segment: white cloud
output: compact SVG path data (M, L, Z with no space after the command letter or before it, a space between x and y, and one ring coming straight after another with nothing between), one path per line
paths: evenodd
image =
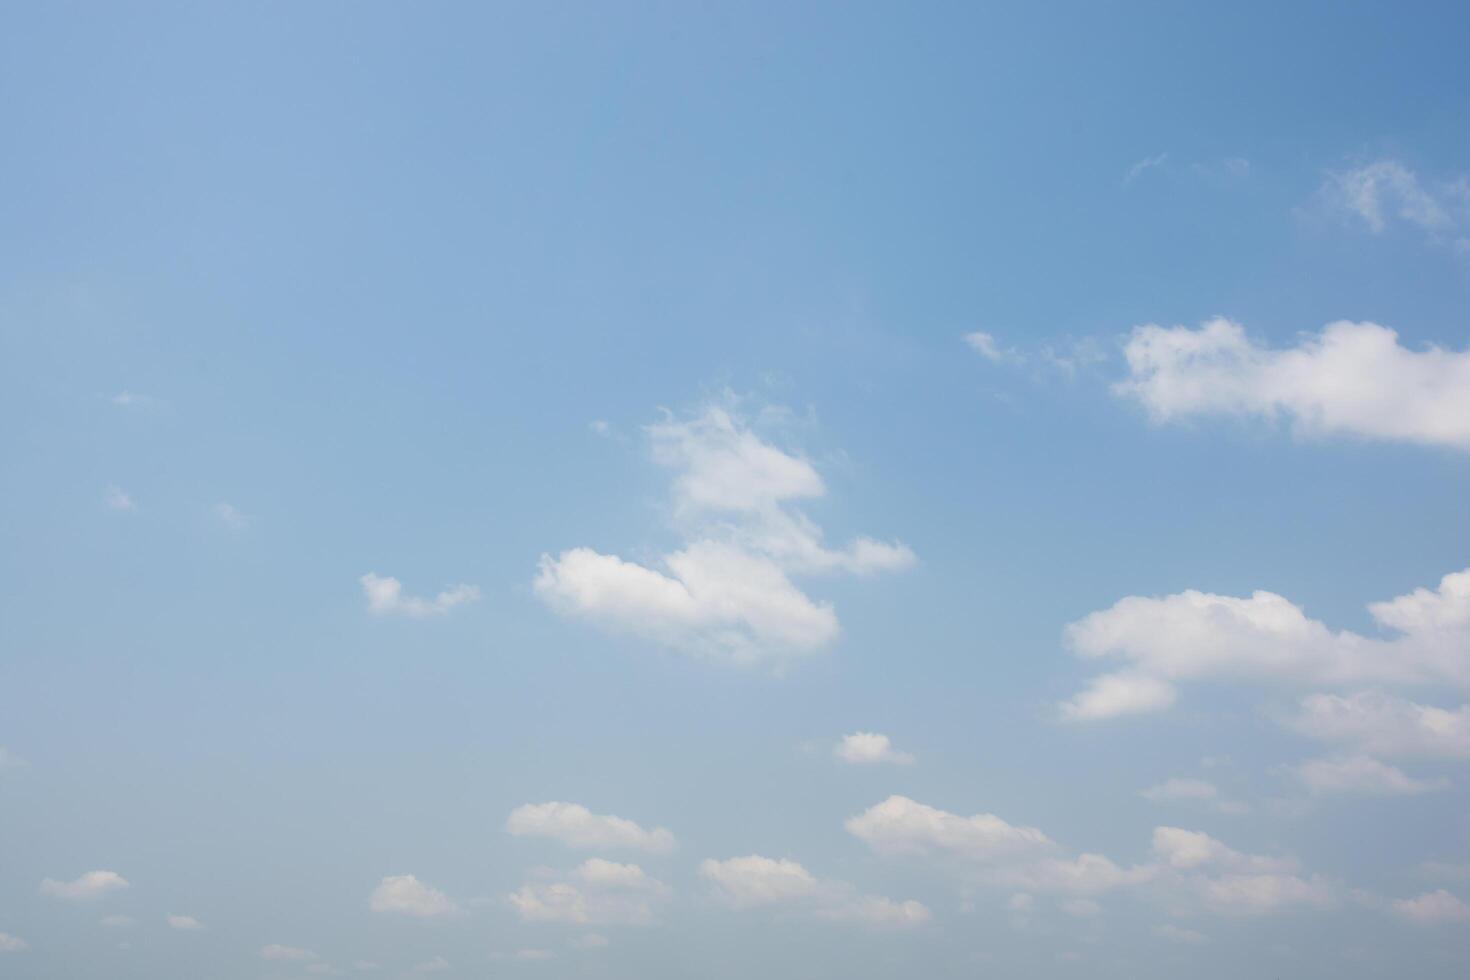
M1155 855L1173 870L1185 871L1208 867L1259 874L1293 872L1298 867L1293 859L1246 854L1234 850L1207 834L1174 827L1156 827L1153 834L1152 847Z
M108 509L121 512L131 512L137 510L137 505L131 496L119 487L111 484L104 492L104 504Z
M1157 422L1170 422L1198 415L1288 417L1299 433L1312 436L1341 435L1470 449L1470 350L1455 351L1433 346L1417 351L1400 345L1395 331L1371 322L1336 321L1290 348L1278 349L1255 344L1239 324L1217 317L1198 328L1137 326L1124 347L1130 378L1114 386L1115 393L1139 400Z
M1085 896L1145 884L1155 877L1157 869L1149 864L1123 868L1102 854L1083 853L1074 858L1047 858L998 868L985 874L984 880L1007 889L1023 889L1026 893L1034 892Z
M646 874L641 867L593 857L565 876L526 884L507 898L524 922L558 922L585 925L648 925L657 920L657 908L672 894L668 886Z
M1329 205L1363 221L1375 234L1383 232L1393 221L1402 221L1436 237L1452 233L1464 221L1469 200L1463 182L1437 186L1427 185L1410 169L1398 161L1381 160L1342 172L1330 174L1323 190L1323 197Z
M1226 680L1319 685L1448 683L1470 689L1470 580L1469 569L1445 576L1436 591L1424 589L1367 607L1375 620L1394 636L1376 639L1347 631L1334 632L1281 596L1260 590L1245 598L1190 591L1162 597L1129 596L1066 627L1065 638L1076 654L1088 659L1117 658L1129 663L1125 671L1094 679L1090 688L1062 708L1073 719L1091 719L1163 709L1173 702L1173 685L1181 681ZM1109 693L1116 682L1122 693ZM1152 697L1136 694L1153 689Z
M863 764L886 763L906 765L915 761L911 754L894 749L887 735L875 733L858 732L844 736L834 748L834 754L842 761L853 764Z
M191 916L171 914L166 916L167 925L173 929L183 931L197 931L204 930L205 926L197 919Z
M1013 350L1002 348L990 333L979 331L964 334L963 341L975 351L992 362L999 363L1009 360L1019 360L1024 358Z
M1409 776L1397 768L1366 756L1312 760L1295 766L1293 771L1313 795L1347 795L1394 796L1415 795L1446 789L1449 784L1443 780L1420 780Z
M1452 710L1423 705L1377 691L1364 691L1345 696L1324 693L1307 696L1300 701L1300 712L1288 722L1298 732L1319 740L1347 744L1377 756L1470 758L1470 704Z
M244 530L250 523L250 517L231 504L223 501L215 504L213 510L217 518L230 529L235 531Z
M669 419L646 428L655 462L675 472L671 494L671 515L685 543L648 566L583 547L541 557L534 587L539 597L557 612L585 618L607 629L639 635L676 651L746 663L812 654L833 642L840 630L832 605L812 600L791 577L839 572L869 574L913 565L914 553L904 545L859 537L840 550L826 547L821 529L795 506L796 502L824 496L827 488L812 463L763 441L742 419L724 407L712 406L690 420Z
M460 913L459 907L445 894L420 881L411 874L384 877L369 896L369 906L372 911L383 913L397 913L420 918L455 915Z
M878 852L890 854L950 854L972 860L983 861L1050 846L1048 838L1037 828L1013 826L994 814L981 814L965 817L934 808L899 795L894 795L844 822L846 829Z
M624 849L663 853L673 850L676 844L673 834L661 826L647 831L634 821L612 815L595 814L582 805L564 802L548 802L540 804L528 804L515 808L507 819L506 830L513 835L551 838L569 847L581 849Z
M421 974L442 972L451 969L451 964L442 956L436 956L431 959L417 964L411 968L411 972Z
M912 927L928 921L931 915L928 908L915 900L897 901L881 896L859 894L847 882L818 879L800 864L789 859L773 859L756 854L723 860L705 859L699 866L699 874L712 885L720 899L735 908L776 907L801 909L822 920L879 927Z
M261 959L276 961L307 961L317 959L316 954L310 950L278 944L270 944L261 947L258 954Z
M1169 941L1188 944L1200 944L1208 941L1208 937L1198 931L1181 927L1173 924L1165 924L1154 928L1154 934Z
M129 884L123 877L112 871L98 870L85 873L73 881L65 882L48 878L43 880L40 885L41 894L62 899L77 901L88 901L97 899L111 892L128 888Z
M1247 874L1229 873L1216 878L1198 877L1192 881L1200 896L1211 910L1228 914L1264 914L1291 907L1328 908L1336 902L1334 890L1322 879L1283 874Z
M1449 923L1470 923L1470 905L1444 889L1422 894L1414 898L1397 900L1391 904L1394 912L1404 918L1421 925L1429 925Z
M477 586L461 583L445 589L431 599L402 595L402 584L394 577L381 577L371 572L362 576L359 580L368 603L369 612L375 615L399 614L414 618L419 618L445 614L459 605L477 600L481 595Z
M24 951L29 948L28 944L22 939L18 937L4 932L0 932L0 953L11 953Z
M1131 183L1147 171L1164 165L1167 162L1169 155L1166 151L1156 155L1144 158L1131 165L1125 173L1122 183L1126 185Z

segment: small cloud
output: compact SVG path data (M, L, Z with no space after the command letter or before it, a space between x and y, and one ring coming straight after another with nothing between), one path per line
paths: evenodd
M273 961L308 961L317 959L317 955L310 950L279 944L269 944L261 948L258 954L261 959Z
M403 615L414 619L445 614L459 605L478 600L481 592L477 586L462 583L449 587L430 599L402 595L402 584L394 577L381 577L370 571L359 579L368 604L368 611L374 615Z
M1421 925L1433 925L1449 923L1470 923L1470 905L1444 889L1440 889L1409 899L1397 900L1392 903L1394 912L1404 918Z
M589 423L589 427L592 432L599 435L609 435L611 428L610 423L603 419L597 419Z
M975 351L987 359L996 363L1024 360L1024 355L1012 348L1002 348L991 333L976 331L963 335L963 340Z
M116 485L111 485L104 491L104 506L108 509L120 512L131 512L136 511L137 505L131 496Z
M1144 158L1131 165L1125 172L1122 183L1126 186L1137 179L1149 170L1161 167L1167 162L1169 155L1166 151L1156 155Z
M182 931L200 931L205 929L204 925L194 917L186 915L169 914L165 919L170 928Z
M834 755L839 759L850 764L870 764L883 763L905 765L911 764L916 760L912 754L894 749L887 735L864 732L857 732L843 737L834 748Z
M443 893L418 880L413 874L384 877L370 895L369 906L372 911L382 913L397 913L419 918L459 915L461 911L454 901Z
M432 973L446 971L452 968L450 964L443 956L436 956L429 960L418 964L412 967L412 972L421 974L426 973Z
M1291 769L1313 795L1341 795L1396 796L1415 795L1447 789L1449 784L1445 779L1423 780L1414 778L1395 767L1366 756L1357 756L1346 758L1321 759L1305 762Z
M0 953L12 953L24 951L29 948L27 943L22 939L18 937L4 932L0 932Z
M1191 929L1183 928L1173 924L1164 924L1154 928L1153 932L1156 936L1173 942L1189 944L1200 944L1208 941L1208 937L1201 933Z
M214 505L213 510L214 514L231 530L238 531L245 529L252 519L228 502L219 502Z
M85 873L73 881L65 882L47 878L41 882L39 890L41 894L61 899L75 901L88 901L97 899L110 892L128 888L129 884L123 877L112 871L100 870Z

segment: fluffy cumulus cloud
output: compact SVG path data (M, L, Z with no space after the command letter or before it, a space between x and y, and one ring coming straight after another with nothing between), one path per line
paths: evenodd
M1366 636L1349 631L1334 631L1282 596L1259 590L1246 598L1191 591L1160 597L1129 596L1066 627L1065 640L1080 658L1122 660L1123 670L1094 679L1088 688L1061 707L1065 716L1080 721L1160 710L1173 704L1181 682L1216 680L1328 686L1447 683L1463 689L1470 688L1470 569L1444 576L1437 589L1421 589L1367 608L1388 636Z
M861 894L847 882L819 879L800 864L789 859L774 859L757 854L721 860L707 859L699 864L698 874L709 883L717 896L728 905L742 909L765 907L804 912L822 920L880 927L909 927L927 922L931 916L929 909L916 900L897 901L885 897Z
M673 834L664 827L645 829L634 821L612 815L596 814L582 805L564 802L549 802L540 804L526 804L514 809L506 820L506 830L514 836L545 837L577 849L621 850L637 850L652 853L665 853L675 849L676 843Z
M649 925L657 920L659 907L672 894L667 885L649 875L638 866L593 857L566 875L542 869L537 880L529 882L507 897L509 902L524 922L552 922L582 925Z
M1379 691L1361 691L1347 696L1325 693L1314 694L1301 699L1298 713L1287 722L1295 730L1314 739L1351 746L1369 754L1386 757L1435 757L1470 759L1470 704L1451 709L1424 705Z
M646 428L654 461L673 472L670 514L683 546L646 565L581 547L542 557L533 588L551 608L615 631L638 635L676 651L746 663L776 660L813 653L829 645L840 631L833 606L810 598L794 578L841 572L862 575L905 568L916 560L908 546L861 537L840 548L828 548L821 529L796 504L826 495L826 484L809 460L768 443L729 407L711 406L692 418L670 418Z
M1470 349L1457 351L1430 346L1418 351L1401 345L1395 331L1375 323L1334 322L1290 348L1271 348L1252 341L1240 325L1225 319L1213 319L1197 329L1151 325L1135 328L1124 349L1130 376L1115 386L1117 394L1138 400L1156 421L1167 422L1207 415L1278 417L1289 420L1304 435L1340 435L1470 449Z
M852 764L870 764L885 763L903 765L912 764L915 760L911 754L895 749L887 735L875 733L857 732L843 737L834 748L834 754L841 761Z
M128 888L130 883L115 871L97 870L85 873L71 881L61 881L48 878L42 881L39 889L42 894L61 899L73 901L89 901L98 899L110 893Z
M1423 925L1462 924L1470 923L1470 905L1444 889L1439 889L1413 898L1397 900L1392 903L1392 909L1398 915L1414 923Z
M1413 778L1394 766L1366 756L1311 760L1295 766L1292 770L1308 790L1315 795L1410 796L1449 788L1448 783L1443 779L1429 780Z
M442 892L420 881L412 874L385 876L369 895L369 908L374 912L400 914L418 918L426 918L457 915L461 911L456 903Z
M359 581L368 604L368 611L374 615L401 615L413 618L423 618L445 614L460 605L477 600L481 595L477 586L465 584L460 584L449 587L430 599L404 595L401 582L393 577L382 577L370 572L361 577Z
M881 854L944 854L974 860L990 860L1000 856L1048 847L1051 843L1041 831L1031 827L1015 826L992 814L958 815L929 806L900 795L894 795L845 821L846 830Z

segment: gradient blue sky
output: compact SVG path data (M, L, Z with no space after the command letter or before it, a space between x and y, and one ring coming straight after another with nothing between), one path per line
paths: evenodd
M1470 957L1470 575L1470 492L1470 64L1463 4L26 4L0 14L0 975L22 978L697 977L1461 977Z

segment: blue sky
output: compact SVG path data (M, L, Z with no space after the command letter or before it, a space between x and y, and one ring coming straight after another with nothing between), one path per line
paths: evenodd
M0 975L31 978L564 977L1459 977L1470 954L1470 330L1470 152L1464 10L1453 4L690 5L410 4L16 4L0 17L0 802Z

